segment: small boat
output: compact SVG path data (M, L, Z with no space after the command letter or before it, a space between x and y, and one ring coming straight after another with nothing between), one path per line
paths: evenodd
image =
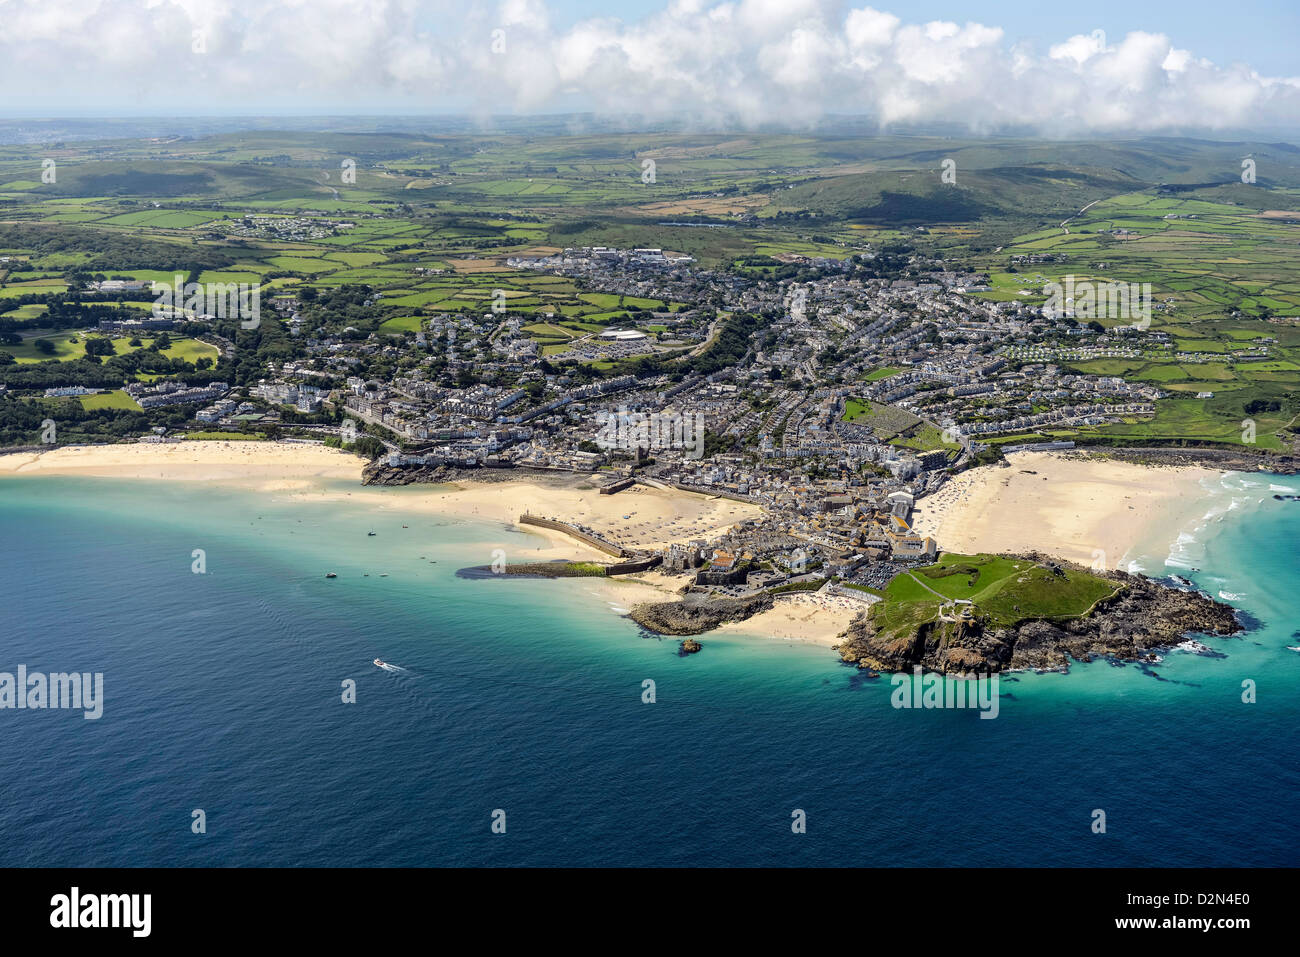
M387 663L380 658L376 658L372 661L374 665L382 668L387 667Z
M328 579L332 579L337 577L336 573L331 572L324 575Z
M369 531L368 533L368 537L372 537L376 535L377 534L373 531Z

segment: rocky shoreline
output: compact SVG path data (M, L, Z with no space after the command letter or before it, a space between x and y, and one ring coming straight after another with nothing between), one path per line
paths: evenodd
M452 465L424 466L389 466L380 457L365 465L362 472L362 485L399 486L417 484L443 484L463 481L484 484L524 481L539 485L553 485L557 487L567 487L583 481L594 481L600 477L590 473L524 468L465 467Z
M892 672L909 670L918 665L928 670L946 673L999 672L1019 670L1067 671L1071 659L1087 662L1098 656L1124 661L1154 661L1156 651L1181 644L1189 633L1231 635L1244 630L1232 607L1195 592L1170 588L1148 578L1117 571L1103 575L1122 586L1115 595L1098 603L1087 616L1062 622L1028 620L1006 628L987 629L978 622L927 622L906 639L881 640L866 616L854 620L838 648L842 661L867 669Z
M877 672L904 672L918 666L931 671L956 674L1018 671L1067 671L1071 660L1088 661L1100 656L1123 661L1157 661L1157 652L1185 643L1189 634L1232 635L1244 630L1234 608L1198 592L1169 587L1147 577L1118 571L1101 575L1120 586L1115 594L1101 601L1084 617L1062 621L1030 619L1009 627L986 628L980 621L928 621L907 637L880 637L866 614L854 619L836 648L843 662ZM690 595L681 600L637 604L628 615L651 634L681 636L700 635L728 622L742 621L773 607L773 596L765 594L739 599L719 599Z
M521 563L506 564L496 569L489 565L468 567L456 570L457 577L475 579L506 577L542 578L605 577L604 567L596 563L576 562L558 560L547 562Z
M1266 471L1278 474L1300 474L1300 457L1287 454L1268 454L1219 448L1148 448L1080 446L1074 450L1062 454L1088 457L1109 458L1141 465L1181 467L1195 466L1221 469L1227 471Z
M638 604L631 609L629 617L648 631L662 635L685 636L701 634L728 622L745 620L774 606L771 594L762 593L752 597L733 599L719 599L691 596L679 601L646 603Z

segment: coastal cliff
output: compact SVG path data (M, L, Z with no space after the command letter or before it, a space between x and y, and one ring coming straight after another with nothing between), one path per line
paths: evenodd
M1148 660L1156 649L1175 645L1190 633L1230 635L1242 630L1231 607L1197 593L1169 588L1145 577L1115 571L1104 576L1121 586L1114 595L1099 602L1087 615L1061 621L1027 619L1010 626L990 627L977 618L969 621L925 621L904 635L880 633L869 615L853 621L838 649L843 661L879 671L905 671L917 665L933 671L951 673L1021 670L1067 670L1070 658L1086 662L1099 655L1127 661Z

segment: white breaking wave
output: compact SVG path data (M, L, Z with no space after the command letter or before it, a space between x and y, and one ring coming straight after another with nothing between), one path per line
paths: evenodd
M1218 593L1219 598L1228 601L1240 601L1245 596L1240 593L1236 593L1220 590Z
M1165 561L1165 566L1186 569L1197 568L1196 564L1204 553L1203 548L1197 540L1195 534L1188 532L1182 532L1171 546L1169 553Z

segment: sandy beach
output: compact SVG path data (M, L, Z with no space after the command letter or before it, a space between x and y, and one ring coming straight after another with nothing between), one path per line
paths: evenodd
M991 466L966 471L945 484L937 494L918 501L912 525L923 534L933 536L943 550L962 552L1020 552L1032 549L1090 566L1122 569L1133 550L1168 529L1172 538L1177 527L1197 508L1205 493L1200 482L1219 473L1214 470L1196 467L1152 467L1074 454L1027 452L1008 455L1009 467Z
M777 598L773 608L740 622L729 622L699 638L706 639L708 634L728 634L805 642L818 646L831 647L838 644L838 637L848 626L851 621L867 609L868 603L844 597L815 594L794 594Z
M580 524L629 549L654 549L670 543L713 538L741 521L763 517L758 506L694 493L638 485L614 495L599 495L596 477L579 474L529 474L492 481L397 487L361 486L362 459L321 445L215 441L56 448L48 452L0 455L0 481L6 476L62 475L154 480L198 481L252 488L285 500L346 503L384 511L408 511L499 523L526 531L532 544L507 549L507 561L583 560L610 561L609 556L558 531L516 524L523 512ZM1196 467L1149 467L1071 453L1017 453L1008 457L1011 466L974 469L953 478L937 494L918 501L912 524L920 533L933 536L943 550L966 552L1018 552L1037 550L1089 566L1124 567L1132 549L1164 534L1171 540L1203 498L1202 481L1218 472ZM774 608L746 621L726 624L718 632L830 645L866 605L844 597L802 594L779 598ZM621 614L637 602L673 600L685 577L649 573L619 580L588 579L588 589Z
M792 593L777 597L773 608L743 621L728 623L696 637L704 641L711 635L732 635L804 642L830 648L838 643L837 638L854 618L868 608L868 602L840 596L804 593ZM691 575L650 572L609 579L584 579L583 584L589 593L605 601L615 613L626 614L636 603L674 601L680 598L679 589L691 579Z
M318 445L249 441L189 441L174 443L140 443L61 447L38 453L25 452L0 455L0 476L62 475L138 479L196 481L255 486L265 490L311 486L312 482L324 479L360 479L364 460L348 453Z
M399 487L361 486L362 458L323 446L249 441L195 441L175 443L152 443L62 447L47 452L0 455L0 476L52 475L205 482L243 487L302 501L364 503L378 510L406 510L513 524L526 512L588 526L617 544L633 549L651 549L675 542L711 538L743 520L761 517L762 509L745 503L677 490L635 486L614 495L599 495L596 476L577 474L534 475L501 481ZM539 542L549 542L549 547L530 548L508 560L610 560L609 556L562 533L530 526L524 529Z
M676 542L714 537L743 520L760 518L763 510L750 504L677 490L635 486L614 495L601 495L589 475L539 481L524 479L487 484L460 483L428 493L428 504L445 513L515 523L522 512L588 526L616 544L633 549L654 549ZM542 532L589 552L593 551L562 534L529 526L529 532Z

